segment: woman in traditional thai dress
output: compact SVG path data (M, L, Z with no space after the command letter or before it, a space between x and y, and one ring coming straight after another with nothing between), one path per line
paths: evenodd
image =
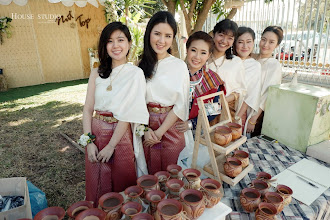
M224 82L226 91L226 99L229 105L230 110L231 114L232 120L235 120L235 116L238 112L243 101L246 93L245 76L245 70L242 60L238 57L233 55L232 47L236 36L238 27L236 23L228 19L224 19L215 25L213 32L213 38L215 45L215 49L212 55L208 61L208 65L210 69L217 73ZM220 117L217 117L215 123L219 122Z
M255 32L251 28L247 27L238 27L237 37L234 43L234 54L238 56L242 59L245 69L245 77L247 92L242 105L237 115L242 119L242 125L244 129L244 135L249 136L251 134L246 132L248 122L250 118L258 113L260 103L261 85L261 64L250 56L254 48Z
M178 131L174 124L179 121L185 121L188 119L189 103L189 74L186 64L181 60L175 57L170 54L170 48L177 32L177 26L174 18L169 12L161 11L152 16L147 25L144 38L144 52L139 66L144 72L147 83L147 91L146 100L150 116L149 123L149 129L144 136L144 150L148 168L149 174L153 174L161 170L165 170L169 164L176 164L179 154L185 146L185 142L184 133Z
M146 85L143 72L140 68L128 63L126 58L131 45L131 36L127 27L119 22L114 22L107 25L103 30L100 37L98 49L100 61L100 68L92 70L89 80L86 98L83 113L83 129L85 134L92 134L96 136L95 141L89 140L86 149L85 159L86 179L86 200L94 202L94 206L97 207L99 197L108 192L120 192L129 186L136 185L137 173L136 161L143 161L144 158L135 158L133 146L133 136L131 127L131 123L147 124L149 115L147 110L145 101ZM139 149L141 153L144 149ZM138 157L142 154L136 154Z
M261 92L259 109L258 113L251 117L248 121L247 128L247 132L252 132L252 137L255 136L260 135L262 126L263 118L263 113L265 109L265 104L267 97L267 93L269 86L279 84L281 83L282 74L281 71L281 65L277 59L273 58L273 52L280 44L283 38L283 31L281 27L277 26L269 26L263 31L259 45L260 50L259 54L255 54L254 57L261 65Z

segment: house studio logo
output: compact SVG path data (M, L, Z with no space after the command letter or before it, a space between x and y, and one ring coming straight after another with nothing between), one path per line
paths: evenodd
M39 23L54 23L54 22L57 18L61 16L60 14L36 14L38 15L32 14L25 14L15 13L11 13L11 18L14 20L30 20L37 19Z

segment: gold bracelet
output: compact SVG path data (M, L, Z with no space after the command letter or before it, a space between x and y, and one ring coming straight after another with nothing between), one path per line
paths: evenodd
M249 118L248 123L252 125L256 125L257 123L258 122L252 123Z

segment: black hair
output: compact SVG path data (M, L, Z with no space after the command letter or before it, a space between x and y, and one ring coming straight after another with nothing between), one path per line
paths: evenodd
M237 54L236 49L235 47L237 46L235 46L237 41L240 36L246 33L248 33L252 36L253 42L255 39L255 34L254 30L249 27L241 26L243 27L239 27L237 31L237 37L235 39L233 46L233 51L236 56Z
M225 19L217 23L214 27L213 32L214 37L216 33L220 33L227 34L230 32L232 32L234 39L236 39L238 26L235 22L229 19ZM226 59L231 59L233 58L232 49L233 48L230 48L225 51Z
M98 69L99 76L104 79L109 77L112 71L112 59L108 54L107 50L107 46L109 39L111 35L114 31L119 30L124 33L128 40L128 42L131 42L131 35L129 30L128 27L120 22L112 22L107 25L103 30L100 36L100 38L98 46L98 51L100 63L100 65Z
M214 43L213 39L210 35L205 32L201 31L196 31L198 32L193 33L188 39L186 43L186 49L188 50L192 42L196 40L202 40L206 42L208 44L209 48L209 52L211 53L213 51L214 47Z
M155 66L157 62L158 61L156 52L152 49L150 42L150 35L152 30L154 26L160 23L166 23L170 25L173 31L173 37L174 39L177 32L177 25L175 20L173 16L170 12L166 11L160 11L158 12L152 16L147 25L144 37L144 50L142 56L142 58L139 64L139 66L144 72L145 78L149 80L152 76L153 71ZM171 50L170 48L166 51L171 54Z
M262 34L263 35L265 35L263 34L267 32L271 32L275 33L278 39L277 45L279 45L283 39L283 29L279 26L269 26L267 27L266 27Z

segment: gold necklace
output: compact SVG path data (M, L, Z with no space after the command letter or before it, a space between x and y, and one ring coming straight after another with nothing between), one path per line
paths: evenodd
M211 60L212 58L212 61L214 64L216 68L216 72L218 73L219 68L222 66L226 58L224 57L222 63L220 65L216 65L213 55L212 54ZM226 55L222 55L224 56Z
M108 87L106 89L107 91L111 91L112 89L112 82L113 82L116 77L117 79L117 77L123 69L125 66L126 64L126 62L117 74L112 80L110 75L110 83Z

